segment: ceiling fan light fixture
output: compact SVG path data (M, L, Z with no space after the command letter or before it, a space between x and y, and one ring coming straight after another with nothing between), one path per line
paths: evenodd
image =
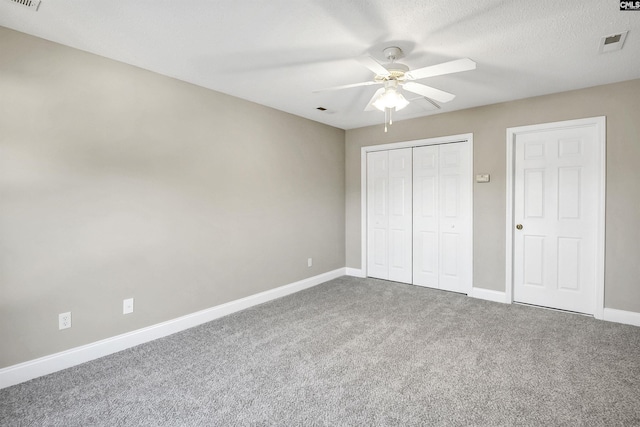
M396 88L392 87L385 88L385 90L372 105L377 109L384 112L388 109L394 109L398 111L406 107L409 103L402 94L398 92Z

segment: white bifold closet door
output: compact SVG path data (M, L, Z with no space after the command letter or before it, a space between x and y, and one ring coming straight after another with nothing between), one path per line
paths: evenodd
M416 147L413 153L413 197L414 201L413 230L413 284L452 291L467 293L471 290L472 272L472 243L471 232L472 212L471 199L472 183L471 176L472 172L471 155L468 142Z
M368 238L367 243L368 265L368 275L372 277L406 283L412 283L412 148L367 153L367 182Z
M367 276L465 293L471 291L472 258L471 235L471 177L472 171L470 147L469 142L460 142L367 153Z

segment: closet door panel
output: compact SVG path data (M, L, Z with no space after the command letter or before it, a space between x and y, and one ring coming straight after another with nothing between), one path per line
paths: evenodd
M412 284L412 211L413 200L412 189L412 148L389 151L389 204L389 280Z
M413 283L417 285L437 288L439 277L439 185L439 175L438 146L414 147L413 155L414 173L414 188L413 195L414 199L413 242L414 251L413 264Z
M467 142L462 143L446 144L439 146L439 170L440 176L439 199L441 208L439 212L439 288L451 291L468 293L471 288L471 238L470 234L471 210L470 198L471 192L471 160Z
M367 268L368 276L387 280L389 275L388 258L388 227L389 223L388 204L389 169L388 164L388 152L387 151L367 153Z

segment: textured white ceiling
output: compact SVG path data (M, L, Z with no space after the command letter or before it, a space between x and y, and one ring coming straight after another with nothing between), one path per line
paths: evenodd
M0 25L120 61L344 129L383 123L383 112L362 110L378 86L368 86L333 92L312 93L317 89L369 80L374 75L353 58L367 53L382 60L382 48L392 45L401 46L407 55L402 61L413 69L464 57L477 61L477 70L426 79L419 82L456 94L455 99L436 111L422 98L395 115L398 120L625 80L640 78L640 12L619 11L619 0L445 0L152 0L73 1L69 0L43 0L37 13L7 0L0 0ZM600 37L627 30L629 34L622 51L598 54ZM325 113L315 109L320 106L327 108Z

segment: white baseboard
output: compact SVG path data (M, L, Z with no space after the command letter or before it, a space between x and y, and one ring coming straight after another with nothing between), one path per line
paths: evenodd
M0 389L7 387L83 363L157 339L161 338L254 306L318 285L322 283L345 275L346 269L342 268L243 298L147 327L92 343L15 365L0 369Z
M346 267L346 275L354 277L363 278L365 278L366 277L362 269L358 269Z
M506 293L505 292L486 289L481 288L473 287L469 296L480 299L496 302L503 303L507 303Z
M640 327L640 313L620 310L608 308L604 308L603 313L603 320L631 325L638 326Z

